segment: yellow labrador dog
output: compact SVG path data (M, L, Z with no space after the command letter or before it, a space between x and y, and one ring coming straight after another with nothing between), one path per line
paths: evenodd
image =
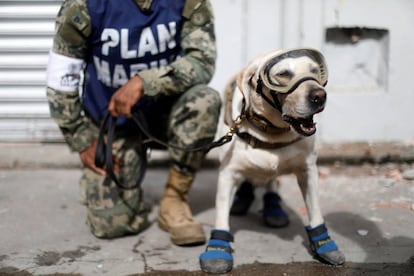
M255 184L270 183L280 174L295 173L306 204L309 216L309 225L305 228L309 237L311 250L317 258L324 262L335 265L344 264L345 258L329 235L321 213L318 195L318 172L316 162L315 137L316 125L312 117L324 109L327 97L325 87L328 77L327 67L323 56L317 49L296 49L280 50L264 54L258 57L230 81L226 88L224 102L225 132L230 128L230 135L234 134L233 140L221 147L220 166L216 199L216 221L206 251L199 256L200 264L203 271L211 273L224 273L230 271L233 266L232 248L230 244L233 240L229 224L229 213L235 191L242 181L247 180Z

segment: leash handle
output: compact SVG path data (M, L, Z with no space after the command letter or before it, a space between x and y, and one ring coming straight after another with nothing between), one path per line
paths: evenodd
M115 134L116 122L117 118L113 117L108 113L104 118L101 125L100 132L98 138L97 147L95 157L95 164L97 167L104 168L106 164L106 171L109 176L114 183L120 188L126 190L130 190L135 189L140 187L141 183L144 178L146 170L147 164L146 152L146 148L145 144L142 144L144 154L141 155L141 163L140 172L138 177L135 182L133 186L125 185L119 180L114 171L113 160L112 146ZM105 144L105 133L107 133L107 141Z

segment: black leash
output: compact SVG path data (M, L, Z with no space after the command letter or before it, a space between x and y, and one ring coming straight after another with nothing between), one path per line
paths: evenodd
M226 143L231 141L232 135L227 134L222 137L216 141L214 141L205 145L200 146L196 147L183 147L165 142L159 139L154 136L148 131L148 127L146 123L145 118L142 112L138 111L132 113L132 119L138 127L142 134L144 134L147 138L143 143L148 143L153 142L167 148L173 148L179 150L190 152L198 151L202 151L207 154L213 148L221 146Z
M133 186L128 186L121 183L121 182L115 174L114 169L113 161L112 146L114 138L116 123L117 118L110 116L108 113L103 120L101 125L100 132L98 137L96 153L95 158L95 165L100 168L104 168L106 164L106 171L111 179L112 179L119 188L126 190L130 190L138 188L144 178L147 166L148 161L146 155L147 146L143 142L141 150L143 153L141 157L140 172ZM107 134L106 137L106 144L105 141L105 133Z
M112 148L112 144L114 139L117 118L112 116L108 112L102 121L98 138L95 159L95 165L100 168L104 168L106 164L106 170L109 176L120 189L129 190L139 188L145 175L147 164L148 163L146 155L149 143L153 142L167 148L172 148L189 152L198 151L208 152L212 149L220 146L231 141L235 131L232 127L228 133L217 140L202 146L194 147L183 147L165 142L157 138L150 133L144 115L141 111L137 110L132 113L132 120L137 126L143 139L142 146L142 151L140 173L134 185L130 186L124 185L117 177L114 172ZM106 135L106 144L105 141L105 133Z

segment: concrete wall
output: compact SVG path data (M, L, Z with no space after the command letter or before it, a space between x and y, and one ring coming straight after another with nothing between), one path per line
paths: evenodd
M317 118L319 130L318 134L321 140L327 142L380 141L402 141L411 142L414 136L414 125L410 121L414 99L414 87L411 83L414 63L414 39L411 29L414 24L414 1L409 0L251 0L212 0L216 17L216 26L219 55L216 73L212 83L215 88L221 90L230 76L245 65L252 58L263 51L284 47L314 47L323 51L326 57L331 77L328 86L328 104L326 110ZM327 37L327 30L334 34ZM353 29L357 34L352 34Z

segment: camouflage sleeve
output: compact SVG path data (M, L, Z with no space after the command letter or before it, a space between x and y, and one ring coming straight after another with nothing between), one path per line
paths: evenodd
M96 126L89 121L86 117L82 115L82 106L77 92L71 93L61 93L49 87L47 89L47 94L51 116L58 125L66 142L71 150L75 152L80 152L88 147L98 136L98 131Z
M55 27L55 33L53 43L53 52L66 56L81 59L86 59L89 48L88 38L91 34L91 26L89 14L87 8L86 0L65 0L62 5L56 18Z
M171 94L180 93L197 84L207 84L211 79L215 70L216 50L216 45L214 27L214 19L212 7L209 0L201 0L197 1L191 1L196 3L184 22L181 32L181 45L183 52L183 57L166 66L156 69L145 70L138 73L143 80L144 88L144 93L149 96L154 96L160 93Z
M88 48L87 39L91 32L90 25L90 20L86 6L86 0L66 0L63 3L56 19L55 31L52 52L49 56L49 60L47 76L48 80L47 89L47 95L51 116L58 125L68 145L72 151L80 152L89 146L97 136L96 130L84 116L79 94L79 82L66 89L61 88L59 85L53 85L53 79L58 79L59 77L56 72L56 63L61 63L55 58L66 60L73 60L81 62L85 59ZM81 68L79 68L78 77L74 78L80 80L80 75Z

